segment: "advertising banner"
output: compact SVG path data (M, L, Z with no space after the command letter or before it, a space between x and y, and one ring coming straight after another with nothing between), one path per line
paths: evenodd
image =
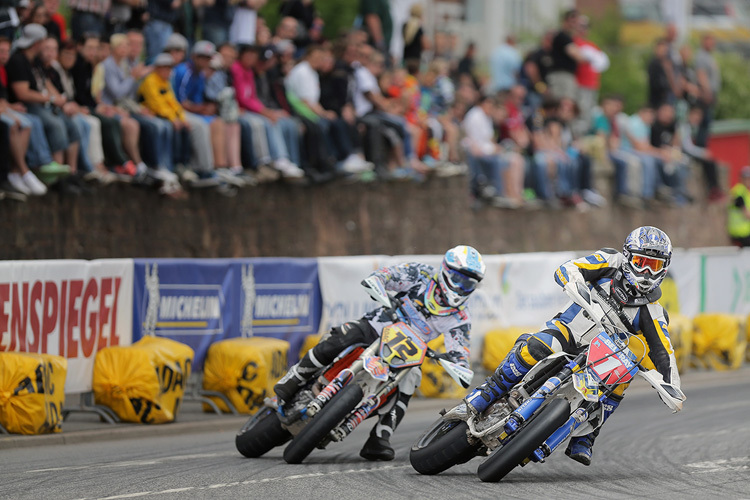
M559 265L576 256L572 252L499 255L485 255L484 259L487 266L486 276L468 302L472 321L472 359L480 359L484 334L491 329L510 326L524 326L537 327L550 318L566 304L568 298L554 282L553 273ZM359 285L362 280L379 267L396 265L408 262L418 262L431 265L438 269L442 261L442 255L402 255L398 256L368 256L319 258L318 263L323 304L323 312L320 328L321 333L348 320L356 319L377 306Z
M94 357L103 347L131 344L132 328L133 264L130 258L92 261L74 260L24 261L0 262L0 350L60 355L68 360L68 364L65 393L79 393L91 390Z
M698 267L702 276L699 300L700 304L700 312L717 313L728 313L746 316L750 313L750 249L742 249L728 248L726 249L706 250L701 253L701 261Z
M148 334L173 339L188 345L195 350L194 367L200 371L208 347L215 341L236 337L265 336L288 340L292 345L289 356L293 358L307 335L317 332L321 304L316 259L137 259L134 266L135 279L133 307L134 336L136 340Z

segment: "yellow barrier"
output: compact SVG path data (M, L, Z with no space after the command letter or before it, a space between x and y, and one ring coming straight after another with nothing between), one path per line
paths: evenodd
M482 365L485 370L493 372L502 361L513 346L520 335L524 333L532 333L537 331L537 328L512 327L503 329L491 330L485 335L482 356Z
M681 374L688 369L693 347L693 323L690 318L677 314L672 314L670 318L669 326L670 340L673 346L677 363L678 370Z
M712 368L718 370L739 369L746 356L748 341L743 318L727 314L700 314L693 319L694 330L693 337L693 355L690 365L702 368Z
M8 352L0 353L0 422L8 432L27 435L57 432L61 431L64 389L67 367L67 359L56 355Z
M300 359L311 349L319 342L323 335L324 334L311 334L306 337L300 349L299 354Z
M176 418L190 374L194 353L190 346L168 339L148 336L129 347L110 347L103 349L96 355L93 376L93 390L96 402L108 406L124 421L149 424L172 422Z
M261 406L265 398L273 395L273 386L286 372L289 343L275 338L255 337L230 339L214 343L209 348L204 366L203 389L220 392L242 413L251 413ZM212 399L222 411L229 412L227 406L220 398L212 397ZM210 406L203 404L204 411L211 411Z
M467 390L454 381L437 361L427 358L421 367L422 371L422 378L418 393L425 397L432 398L460 399L465 396ZM441 353L446 352L442 336L428 343L428 346L435 351Z

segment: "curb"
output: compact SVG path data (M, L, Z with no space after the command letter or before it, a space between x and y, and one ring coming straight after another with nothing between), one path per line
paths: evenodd
M29 436L25 435L12 435L5 437L0 437L0 450L19 448L112 441L148 437L157 437L208 432L236 431L245 423L249 415L193 422L178 422L166 424L151 425L129 424L114 424L112 428L66 432L44 435Z

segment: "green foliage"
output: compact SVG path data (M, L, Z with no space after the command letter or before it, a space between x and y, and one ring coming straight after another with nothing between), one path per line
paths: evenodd
M650 52L641 48L621 45L619 41L620 32L623 22L618 9L614 8L609 10L604 16L592 22L589 38L606 52L610 59L610 68L601 75L601 88L600 95L618 94L624 97L625 111L630 114L634 113L647 98L647 87L648 83L646 68L649 60Z
M316 0L315 4L317 11L325 21L324 35L330 39L336 38L341 32L351 29L359 10L359 0ZM265 19L269 27L273 30L280 18L279 9L284 0L269 0L265 7L261 8L261 14Z
M721 119L746 119L750 118L750 75L750 66L747 59L737 53L717 53L716 57L722 77L722 87L719 96L716 118Z

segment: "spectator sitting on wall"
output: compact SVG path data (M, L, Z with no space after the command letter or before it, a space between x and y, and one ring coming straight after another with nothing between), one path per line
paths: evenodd
M173 132L173 140L172 155L166 160L170 162L167 167L172 172L176 164L184 164L189 161L189 147L190 137L189 133L190 125L187 119L186 113L175 97L170 84L170 76L174 62L173 58L168 54L164 53L158 55L154 60L154 70L143 81L140 85L138 92L142 99L144 106L148 109L159 119L170 125ZM180 191L179 184L174 176L162 175L161 178L165 181L161 191L165 194L171 195Z
M664 103L657 109L655 122L651 128L651 145L661 150L661 159L659 163L660 175L664 184L672 189L672 197L679 205L693 201L686 189L687 177L689 173L687 157L682 153L682 143L675 116L674 106Z
M750 166L743 166L740 172L740 181L731 190L728 211L727 229L731 240L733 244L742 248L750 246Z
M342 162L341 167L343 171L350 173L357 173L372 169L372 165L368 164L360 154L355 153L345 122L339 118L335 111L325 109L320 102L321 89L319 76L318 72L324 70L332 61L331 53L318 46L313 45L308 47L305 58L296 65L287 76L285 81L287 94L293 107L298 114L306 120L306 126L319 126L325 139L328 150L334 154L337 160Z
M25 199L25 195L44 195L47 191L46 186L29 170L26 160L26 156L30 146L30 140L32 136L32 121L29 116L24 113L25 107L19 103L11 104L7 101L8 95L7 83L8 79L5 66L10 57L10 41L5 38L0 38L0 122L4 123L5 131L4 139L8 139L6 151L11 153L2 155L7 163L8 169L4 172L5 176L0 181L0 191L4 192L19 199ZM41 136L37 135L36 140L46 145L46 140L42 132ZM33 147L38 147L42 144L34 144Z
M621 132L621 150L617 156L627 162L629 171L628 179L630 186L628 190L634 192L640 187L642 199L646 208L654 200L660 180L659 167L662 154L660 150L651 145L651 128L653 124L655 115L654 110L646 104L640 107L636 113L629 117L623 114L617 117L617 124ZM636 170L641 173L640 180L635 174ZM639 179L642 184L635 186Z
M707 148L701 147L696 144L694 138L699 130L703 119L703 107L696 105L690 108L686 122L681 123L679 129L679 133L682 143L682 149L685 154L701 165L708 192L708 198L709 202L716 202L723 201L726 195L719 186L718 175L718 167L711 151Z
M77 46L77 55L70 73L72 77L75 94L75 100L78 105L85 108L100 121L105 167L113 169L126 163L129 159L123 148L123 136L124 132L119 121L115 116L114 108L98 103L92 94L91 87L93 76L93 66L97 61L97 55L99 44L99 38L93 34L84 36ZM106 170L97 169L90 177L97 179L104 183L108 183L114 180L114 176Z
M29 113L35 115L42 121L53 158L59 165L67 161L71 170L76 168L79 149L79 137L77 129L70 119L63 114L57 114L67 100L55 91L40 69L35 63L36 58L40 54L43 42L46 37L46 31L41 25L31 24L24 27L23 36L16 41L17 50L11 57L6 67L8 76L9 102L23 104Z
M470 185L471 193L477 201L487 200L495 206L503 208L519 208L522 204L523 174L524 164L519 155L508 156L508 152L494 141L494 125L499 112L495 96L485 95L479 101L465 116L462 127L465 134L463 145L466 151L470 174Z

